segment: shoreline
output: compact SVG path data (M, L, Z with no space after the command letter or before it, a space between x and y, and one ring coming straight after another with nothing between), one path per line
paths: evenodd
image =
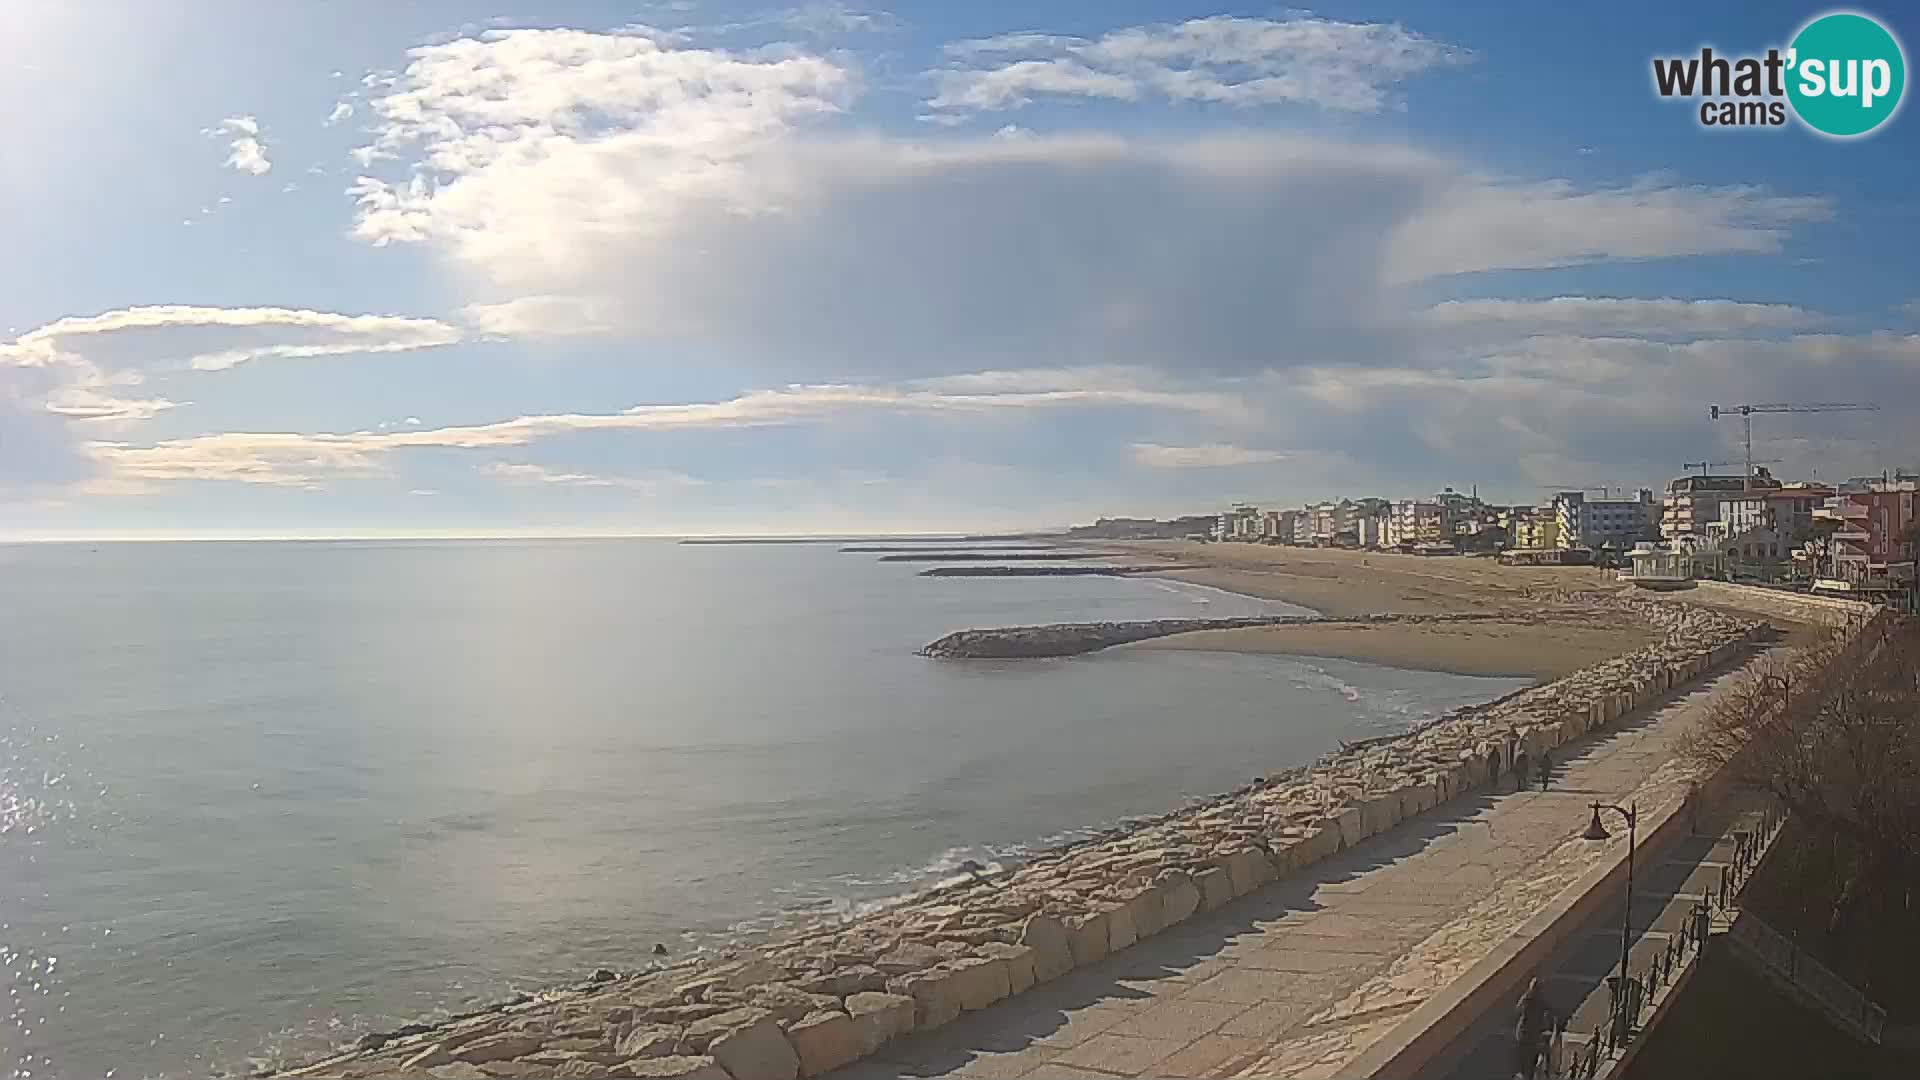
M1018 866L906 897L886 909L794 927L777 939L728 949L650 973L602 974L445 1021L362 1038L356 1048L267 1075L362 1077L448 1065L513 1061L541 1069L614 1064L667 1055L691 1077L814 1076L865 1057L896 1037L939 1028L954 1019L1101 960L1202 911L1213 910L1511 770L1516 747L1545 749L1604 725L1733 656L1765 624L1682 606L1636 600L1613 600L1613 615L1650 624L1656 642L1563 678L1450 712L1399 734L1349 744L1319 760L1258 777L1237 788L1032 854Z

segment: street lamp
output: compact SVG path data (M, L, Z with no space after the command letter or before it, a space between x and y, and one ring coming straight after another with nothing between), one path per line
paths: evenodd
M1631 907L1633 900L1633 862L1634 850L1637 845L1637 802L1626 807L1596 802L1592 804L1592 819L1582 838L1589 841L1605 841L1611 837L1602 820L1602 810L1617 812L1625 819L1629 829L1629 845L1627 851L1626 901L1624 909L1619 981L1619 1000L1622 1032L1626 1023L1624 1016L1628 991L1628 969L1631 938Z

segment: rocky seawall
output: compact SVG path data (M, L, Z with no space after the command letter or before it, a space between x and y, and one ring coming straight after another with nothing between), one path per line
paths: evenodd
M955 631L919 649L919 655L942 659L999 659L1055 657L1081 654L1123 644L1197 631L1290 625L1353 625L1496 621L1514 619L1513 613L1472 613L1450 614L1384 614L1352 618L1307 615L1260 616L1069 623Z
M355 1051L281 1075L364 1078L405 1073L443 1077L677 1077L704 1080L785 1080L817 1076L866 1056L897 1036L930 1029L1118 952L1198 913L1215 909L1454 797L1499 781L1521 753L1536 755L1607 725L1740 654L1765 623L1720 612L1630 598L1597 601L1621 618L1642 619L1663 635L1658 643L1486 705L1463 708L1397 738L1352 745L1312 765L1257 780L1235 791L1041 856L1016 868L918 897L854 920L814 926L755 948L644 975L617 976L519 1001L441 1025L367 1037Z
M919 576L928 577L1042 577L1065 576L1128 576L1197 568L1192 566L1182 565L1127 566L1113 565L1034 566L993 565L989 566L943 566L921 571Z

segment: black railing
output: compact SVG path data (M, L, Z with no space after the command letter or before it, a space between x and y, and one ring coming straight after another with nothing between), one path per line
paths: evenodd
M1707 945L1715 917L1725 917L1757 867L1766 845L1784 821L1784 815L1771 807L1762 810L1752 829L1733 830L1734 850L1716 888L1693 906L1681 931L1670 936L1663 948L1652 956L1643 970L1609 978L1610 999L1607 1019L1575 1051L1559 1053L1543 1080L1591 1080L1640 1033L1640 1023L1658 991L1670 985ZM1554 1034L1554 1046L1564 1048L1568 1031L1563 1021Z

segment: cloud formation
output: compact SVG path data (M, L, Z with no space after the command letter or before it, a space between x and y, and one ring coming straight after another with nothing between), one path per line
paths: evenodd
M1115 379L1102 386L1074 385L1046 387L1041 379L1023 390L954 392L913 384L894 386L808 385L750 392L722 401L640 405L614 413L537 414L481 424L332 433L221 433L142 444L103 441L92 444L93 455L127 486L138 487L158 481L197 479L312 488L327 476L382 475L387 455L409 449L473 450L518 447L570 434L611 431L657 431L773 427L822 422L859 413L962 418L1043 410L1095 408L1153 410L1231 420L1245 415L1237 396L1216 391L1152 389ZM502 475L525 477L532 473L515 465Z
M1043 97L1138 101L1155 97L1177 102L1215 102L1240 107L1300 103L1345 112L1377 112L1388 105L1389 88L1428 69L1466 59L1466 51L1392 24L1362 24L1299 15L1276 19L1221 16L1115 30L1096 39L1023 32L956 43L946 49L955 63L935 74L939 92L927 103L934 109L957 112L1017 109Z
M1014 138L946 131L915 138L845 130L837 118L858 98L863 80L843 56L685 47L657 36L520 29L415 48L405 72L370 103L377 131L361 155L381 166L355 182L356 234L371 244L420 244L441 255L473 290L466 316L485 333L520 335L602 333L685 343L798 380L911 376L982 368L1124 364L1235 372L1399 351L1410 333L1400 289L1450 275L1628 259L1777 251L1792 227L1826 213L1824 201L1755 189L1644 183L1601 189L1561 181L1494 178L1468 163L1404 145L1241 130L1183 138L1025 131ZM1154 36L1109 35L1108 53L1144 58L1209 47L1370 56L1389 67L1432 52L1401 31L1343 29L1310 22L1259 31L1231 20ZM1042 48L1023 38L975 46L975 50Z
M260 135L260 127L256 118L250 115L243 115L222 120L221 130L232 136L229 155L224 164L239 171L258 176L264 175L271 171L272 164Z
M437 320L390 315L350 315L290 308L225 308L187 305L157 305L119 309L91 316L61 318L0 346L0 362L34 367L79 362L105 368L150 369L184 366L199 370L221 370L259 359L408 351L452 344L462 339L460 329Z
M479 471L512 485L570 488L614 488L651 494L700 486L702 481L686 474L665 470L652 470L639 474L604 475L584 472L554 470L537 464L497 461L484 464Z
M1172 446L1149 443L1134 443L1131 448L1131 459L1137 464L1151 468L1169 469L1220 468L1272 463L1286 459L1290 455L1279 451L1251 449L1228 444L1215 443L1191 446Z
M1484 299L1443 301L1422 312L1422 323L1436 329L1459 329L1492 334L1558 333L1696 337L1760 334L1813 327L1823 321L1823 316L1794 305L1711 299L1697 300L1562 296L1543 300Z

